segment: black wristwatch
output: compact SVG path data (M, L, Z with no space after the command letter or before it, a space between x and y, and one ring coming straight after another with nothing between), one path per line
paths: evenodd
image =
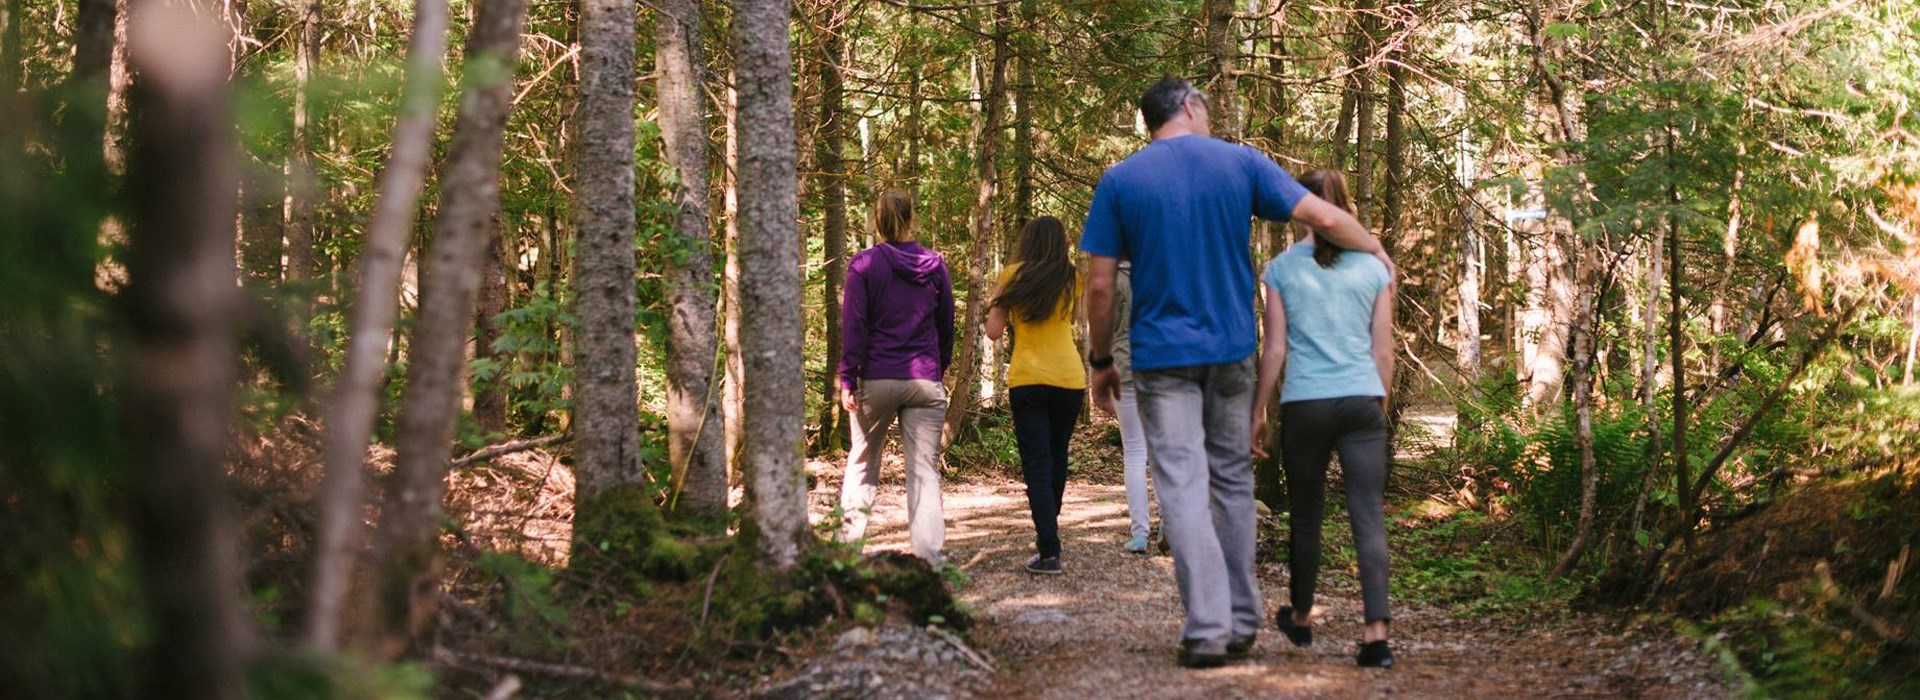
M1088 357L1088 366L1095 371L1102 371L1113 367L1115 361L1113 356L1110 354L1103 357Z

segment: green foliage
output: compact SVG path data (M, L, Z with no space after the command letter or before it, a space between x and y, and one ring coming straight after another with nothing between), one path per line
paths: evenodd
M764 639L816 626L834 618L872 625L897 612L916 624L937 624L965 631L971 624L971 612L951 594L950 583L965 575L950 566L937 570L916 557L893 551L862 557L856 547L830 542L817 543L792 570L781 574L760 569L750 551L752 536L737 537L735 554L729 557L712 603L719 618L728 622L734 634L745 639Z
M433 675L428 667L412 664L376 665L346 657L318 657L296 654L270 653L255 662L247 669L247 683L251 696L279 700L423 700L432 697Z
M661 515L654 490L642 485L629 485L581 498L576 506L574 559L571 565L585 577L620 591L645 591L652 581L686 581L708 572L725 550L720 544L703 545L683 538L679 534L698 535L697 525L669 524Z
M494 320L499 331L488 353L479 353L470 364L471 379L479 387L491 386L505 388L510 397L509 410L532 433L539 433L572 406L564 391L572 379L572 367L565 361L555 329L575 324L575 318L567 309L567 300L556 295L548 284L539 283L521 304L498 315Z
M1769 698L1905 698L1920 694L1920 679L1913 653L1857 629L1842 611L1818 607L1806 608L1766 598L1755 598L1704 623L1702 631L1726 641L1739 668L1760 685L1759 691Z
M1493 376L1482 390L1487 402L1467 405L1463 411L1466 424L1484 426L1483 430L1464 430L1459 433L1461 456L1467 463L1492 470L1506 486L1499 497L1529 521L1541 547L1558 547L1571 533L1571 524L1579 518L1582 470L1575 443L1573 410L1569 404L1546 417L1532 418L1518 410L1519 385L1505 378ZM1615 404L1595 408L1592 418L1593 452L1600 479L1596 503L1599 519L1604 523L1629 509L1641 485L1649 457L1646 436L1647 419L1635 404Z

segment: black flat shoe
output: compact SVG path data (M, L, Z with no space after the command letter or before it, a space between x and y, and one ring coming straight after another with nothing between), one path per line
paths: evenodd
M1279 609L1275 617L1276 626L1289 641L1296 647L1307 647L1312 645L1312 626L1300 626L1293 622L1294 610L1289 606L1284 606Z
M1360 643L1356 660L1358 666L1365 667L1390 668L1395 662L1387 640L1378 640L1380 641Z

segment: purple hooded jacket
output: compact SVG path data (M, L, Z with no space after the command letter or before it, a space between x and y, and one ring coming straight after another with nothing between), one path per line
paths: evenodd
M842 387L852 391L861 379L914 379L940 381L951 360L954 331L954 303L949 272L940 255L913 242L878 244L851 257L843 304L843 350L838 370Z

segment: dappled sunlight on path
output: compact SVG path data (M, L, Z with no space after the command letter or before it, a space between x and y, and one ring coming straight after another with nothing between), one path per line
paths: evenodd
M1188 671L1173 662L1181 611L1169 556L1133 556L1122 551L1128 524L1123 487L1070 482L1061 520L1064 576L1032 576L1021 567L1034 548L1023 485L1010 482L948 485L945 494L949 558L970 576L959 594L979 617L975 641L999 659L1003 670L987 697L1029 698L1490 697L1725 697L1729 691L1692 644L1654 632L1618 633L1597 621L1581 619L1535 626L1454 618L1447 610L1396 603L1394 641L1398 665L1390 670L1358 669L1351 658L1360 632L1360 605L1352 571L1328 566L1323 582L1315 647L1292 648L1267 623L1249 659L1214 670ZM889 474L875 506L869 549L906 549L904 499L897 475ZM1269 615L1285 601L1285 564L1262 564L1262 590Z

